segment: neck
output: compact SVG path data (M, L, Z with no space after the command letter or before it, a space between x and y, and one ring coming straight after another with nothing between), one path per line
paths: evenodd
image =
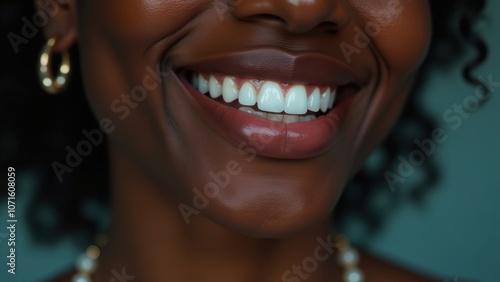
M108 246L104 251L96 276L96 281L110 281L114 278L120 281L131 281L133 275L135 281L198 281L202 282L241 281L313 281L340 281L341 271L336 261L329 239L329 222L323 222L301 232L285 238L275 239L254 238L233 232L199 215L196 220L187 225L177 207L179 202L141 169L114 145L111 151L112 177L112 212Z

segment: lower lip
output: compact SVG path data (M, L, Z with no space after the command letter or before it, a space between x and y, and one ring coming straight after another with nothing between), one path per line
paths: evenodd
M314 157L324 153L333 147L340 134L349 109L355 95L346 94L328 114L320 116L313 121L292 123L273 122L241 111L232 107L221 104L202 94L183 78L181 78L182 83L191 94L194 99L190 99L195 107L216 131L240 150L247 150L265 157L285 159L302 159Z

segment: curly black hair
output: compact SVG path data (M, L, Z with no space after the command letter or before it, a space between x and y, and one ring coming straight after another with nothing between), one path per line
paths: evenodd
M1 69L0 88L1 92L0 117L4 121L0 126L0 155L2 167L14 166L20 175L25 174L35 178L36 188L28 212L29 225L35 238L45 242L54 242L70 233L87 234L88 238L105 228L91 212L97 207L106 208L109 202L109 181L106 145L99 146L71 173L65 175L64 181L59 181L51 165L54 160L65 160L67 145L73 147L83 138L82 129L99 128L85 98L81 81L73 80L65 95L53 96L44 94L37 82L37 62L40 48L44 42L41 30L36 30L36 35L13 48L8 40L4 40L3 54L11 52ZM408 153L415 149L412 141L427 135L436 127L430 117L417 106L416 95L412 95L398 123L376 152L380 157L376 166L362 169L349 184L335 211L335 224L341 226L354 216L360 218L372 235L382 226L383 220L395 206L407 202L422 203L438 179L438 168L431 158L425 161L425 165L419 168L424 176L420 182L404 189L409 193L390 193L383 172L396 166L396 155ZM477 56L463 67L463 76L465 80L487 92L488 88L473 76L473 70L486 59L487 51L486 43L474 32L473 27L485 8L486 0L429 0L434 23L433 38L429 55L418 76L418 82L425 81L428 68L448 67L470 48L477 50ZM31 1L7 0L0 3L0 24L3 38L12 33L21 33L23 18L36 13ZM389 195L383 207L373 204L373 199L382 194ZM73 61L77 61L78 49L71 49ZM419 92L421 83L417 83L412 92ZM80 77L78 68L74 68L74 77Z

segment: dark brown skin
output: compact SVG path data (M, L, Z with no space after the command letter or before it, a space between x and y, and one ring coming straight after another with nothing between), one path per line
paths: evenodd
M330 216L346 184L359 168L367 156L382 140L397 118L407 97L417 70L427 52L431 31L428 1L400 1L400 7L390 8L385 1L361 0L293 0L188 1L184 0L86 1L69 0L45 29L46 38L59 35L56 51L68 50L74 43L79 45L87 96L98 119L110 118L116 128L109 136L113 203L110 241L95 277L96 281L110 281L112 269L126 268L126 273L136 277L134 281L240 281L282 281L282 273L310 256L317 246L316 237L326 238L329 231ZM190 94L179 81L178 73L186 64L207 58L214 54L227 54L264 46L284 50L291 54L314 53L339 60L355 73L357 92L351 108L334 145L310 158L287 160L243 153L214 129L192 105ZM202 187L211 180L209 172L225 171L228 163L236 163L239 172L199 214L189 216L189 225L178 207L182 202L192 206L194 187ZM429 281L363 254L361 265L367 281ZM161 84L148 90L146 99L131 106L129 114L124 119L110 105L124 93L131 93L134 87L144 85L144 79L157 65L163 74ZM351 56L349 63L339 47L343 41L353 45L357 26L364 30L367 25L376 25L381 31L371 38L371 44ZM311 282L341 281L341 269L332 255L307 279ZM278 66L268 65L269 72Z

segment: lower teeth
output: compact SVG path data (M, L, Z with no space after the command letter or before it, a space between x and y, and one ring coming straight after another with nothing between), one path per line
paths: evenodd
M308 115L304 116L294 115L280 114L268 113L254 110L254 109L247 107L240 107L239 110L243 112L251 114L268 120L278 122L289 123L304 122L311 121L316 119L316 115Z

